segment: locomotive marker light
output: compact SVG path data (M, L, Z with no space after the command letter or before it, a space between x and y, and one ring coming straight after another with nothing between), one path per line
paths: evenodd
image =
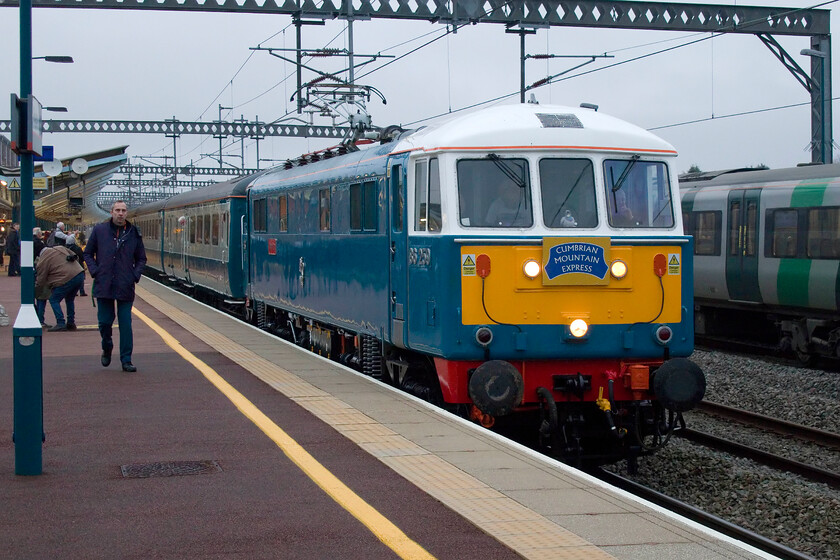
M611 263L610 268L610 272L613 277L620 280L625 277L628 271L627 264L620 260L616 260Z
M486 326L478 328L475 335L476 342L483 347L489 346L493 339L493 334L491 329Z
M542 268L539 262L533 259L530 259L524 262L523 271L526 277L533 279L540 275Z
M662 345L667 345L671 341L673 334L672 329L666 325L662 325L655 329L655 337L658 343Z

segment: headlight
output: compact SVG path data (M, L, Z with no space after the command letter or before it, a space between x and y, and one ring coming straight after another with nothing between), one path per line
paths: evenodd
M573 336L577 338L583 337L587 333L588 327L587 323L582 319L575 319L570 325L570 331Z
M489 346L493 339L493 334L491 330L487 327L481 327L475 332L475 337L476 341L480 346L485 347Z
M523 271L526 276L530 278L536 278L541 272L541 266L539 262L533 259L529 259L524 263L523 267Z
M611 263L610 267L610 271L612 276L617 279L621 279L625 277L628 271L626 263L620 260L616 260Z

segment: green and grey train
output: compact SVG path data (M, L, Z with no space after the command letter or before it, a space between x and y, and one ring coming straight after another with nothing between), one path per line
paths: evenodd
M803 363L811 363L819 356L840 357L840 191L840 164L832 164L773 170L740 170L700 174L680 181L685 232L695 237L694 256L695 330L698 335L734 335L773 336L783 350L793 351Z

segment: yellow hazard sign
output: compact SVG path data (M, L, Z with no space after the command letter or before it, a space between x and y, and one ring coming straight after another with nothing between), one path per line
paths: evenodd
M668 275L680 275L680 254L669 254L668 259Z
M476 276L476 269L475 254L466 254L462 256L462 276Z

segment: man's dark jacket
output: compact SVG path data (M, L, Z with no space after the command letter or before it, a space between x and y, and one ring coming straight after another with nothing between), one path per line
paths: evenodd
M141 234L128 220L123 227L118 227L110 220L98 224L94 227L84 251L84 259L90 274L94 280L92 295L97 298L114 299L122 301L133 301L135 296L135 283L139 282L147 259Z
M11 228L7 235L6 242L6 254L11 256L20 254L20 240L18 231L13 228Z

